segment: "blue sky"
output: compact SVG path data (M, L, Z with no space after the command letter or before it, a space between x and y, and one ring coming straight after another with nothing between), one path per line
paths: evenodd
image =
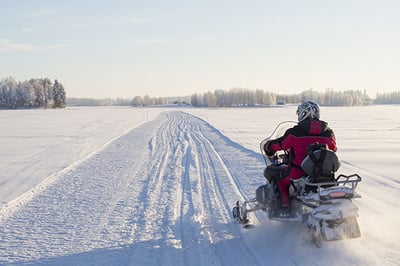
M0 79L11 76L20 81L31 78L47 77L53 80L57 79L65 85L68 97L132 97L136 95L165 96L179 96L238 87L284 93L294 93L311 88L320 91L330 88L337 90L355 89L366 90L371 97L377 92L389 92L400 90L399 68L400 60L400 1L339 0L333 1L312 0L306 1L232 0L170 1L104 1L0 0Z

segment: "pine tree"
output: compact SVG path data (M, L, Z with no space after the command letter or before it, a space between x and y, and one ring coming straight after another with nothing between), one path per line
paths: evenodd
M64 86L56 80L55 81L52 90L54 104L53 102L53 108L65 108L66 106L66 94L64 88Z

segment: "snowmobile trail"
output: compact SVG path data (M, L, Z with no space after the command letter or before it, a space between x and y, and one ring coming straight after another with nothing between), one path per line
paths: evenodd
M0 264L39 264L60 265L64 264L101 265L197 265L245 264L258 265L262 264L246 243L242 228L233 222L230 214L232 202L238 197L248 196L260 180L259 175L262 170L261 158L237 144L231 142L204 121L194 116L181 112L164 113L154 120L130 131L68 171L60 175L42 190L31 190L30 200L15 204L16 208L0 220Z

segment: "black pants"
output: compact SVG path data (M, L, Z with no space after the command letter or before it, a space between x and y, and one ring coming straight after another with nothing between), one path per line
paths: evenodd
M286 165L280 165L278 166L274 165L270 165L266 167L264 171L264 177L270 182L276 182L282 178L283 176L284 169L286 168Z

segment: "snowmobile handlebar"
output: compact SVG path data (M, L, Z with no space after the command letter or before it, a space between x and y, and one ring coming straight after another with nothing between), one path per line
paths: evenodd
M293 121L285 121L278 124L271 134L271 135L264 139L260 142L260 150L265 162L267 166L273 164L278 158L278 160L281 164L285 164L287 161L287 152L283 151L279 151L274 154L274 155L270 156L266 153L265 146L266 145L268 145L268 142L283 136L287 129L297 124L297 122Z

